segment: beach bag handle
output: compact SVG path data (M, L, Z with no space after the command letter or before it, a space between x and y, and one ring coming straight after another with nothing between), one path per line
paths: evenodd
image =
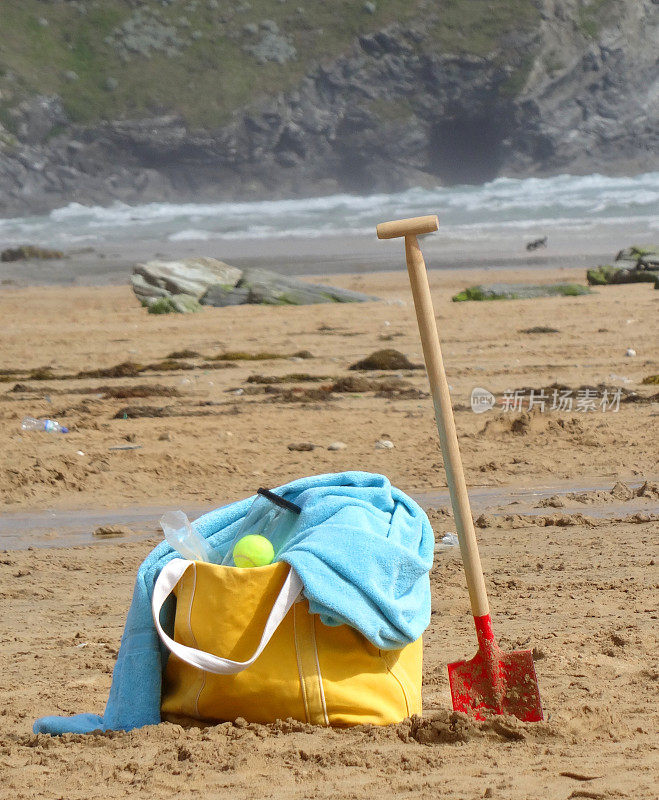
M194 667L219 675L231 675L244 671L256 661L287 614L301 593L303 586L302 580L291 567L267 620L259 646L249 660L243 662L239 662L217 656L210 653L187 646L175 641L165 633L160 622L160 612L165 601L185 572L195 562L176 558L168 562L161 571L154 586L152 601L153 618L160 638L168 649L181 660Z

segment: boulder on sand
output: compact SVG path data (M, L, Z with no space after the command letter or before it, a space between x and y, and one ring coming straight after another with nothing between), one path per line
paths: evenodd
M191 296L198 300L203 296L210 286L220 285L227 289L233 289L243 275L241 270L216 259L200 257L174 261L164 261L156 260L136 265L131 278L134 291L140 300L183 294Z
M643 282L652 283L656 284L659 280L659 272L655 271L637 269L634 265L629 266L609 265L602 265L595 268L587 270L587 280L590 285L612 285Z
M623 261L630 261L635 263L638 268L659 270L659 246L649 246L643 247L635 246L631 246L620 251L616 256L616 262Z
M199 304L220 307L245 304L296 305L337 302L361 302L379 299L361 293L324 285L312 284L267 270L257 268L241 270L213 258L194 258L180 261L153 261L136 266L131 277L132 288L140 301L155 313L166 313L173 310L182 313L198 309ZM192 302L183 304L182 297L189 298Z
M221 285L214 285L209 287L199 301L203 305L218 307L232 306L245 304L249 302L249 290L245 288L238 288L236 287L229 289Z
M659 247L645 247L631 246L618 252L613 265L600 265L592 269L587 270L587 280L590 285L607 285L642 282L655 283L655 288L659 288Z
M252 304L281 305L300 305L335 302L360 302L377 300L377 298L357 292L325 285L313 284L267 270L258 268L245 270L235 289L243 291L247 289L247 298L244 302ZM230 304L222 302L213 305L225 305Z
M154 298L147 304L148 312L152 314L183 313L194 313L201 310L201 306L199 302L195 297L185 294L177 294L164 297Z

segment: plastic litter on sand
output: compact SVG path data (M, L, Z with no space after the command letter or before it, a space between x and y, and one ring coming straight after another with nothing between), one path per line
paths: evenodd
M442 552L453 547L458 546L459 542L457 535L454 533L446 533L439 541L435 543L434 552Z

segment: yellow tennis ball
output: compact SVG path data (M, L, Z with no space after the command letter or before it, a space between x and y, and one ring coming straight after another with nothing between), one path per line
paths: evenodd
M269 539L260 535L252 534L243 537L235 544L233 551L233 559L236 567L245 568L258 567L268 565L272 563L274 558L274 549Z

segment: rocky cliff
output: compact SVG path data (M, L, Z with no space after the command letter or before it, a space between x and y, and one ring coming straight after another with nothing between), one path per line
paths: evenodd
M286 1L257 4L252 23L222 12L221 2L156 2L105 3L124 7L105 27L106 62L124 65L121 82L133 80L137 97L146 81L159 90L167 87L168 72L150 74L154 61L194 74L194 48L215 30L236 31L233 87L244 71L249 83L222 103L189 80L186 97L172 76L172 97L131 109L129 85L121 103L114 97L120 79L94 72L98 92L114 99L101 103L76 71L64 71L58 93L44 93L2 64L12 56L5 43L0 50L0 179L0 214L41 211L70 202L94 203L261 197L398 190L411 186L487 181L497 176L577 172L632 173L658 169L659 71L657 66L658 0L445 0L441 3L416 2L358 3L359 21L335 36L331 13L314 41L303 8L281 20L258 19L264 10L287 9ZM154 5L202 14L211 28L191 31L188 17L185 37L159 13L143 18ZM32 2L43 30L51 27L47 11L80 15L81 2ZM99 60L87 37L86 65ZM315 0L307 6L327 14L329 3ZM80 113L80 94L87 92L90 108ZM71 37L70 48L80 47L78 37Z

